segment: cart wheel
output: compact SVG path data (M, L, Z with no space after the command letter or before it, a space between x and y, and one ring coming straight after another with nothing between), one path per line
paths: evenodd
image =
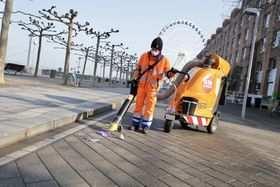
M182 120L180 120L181 127L184 129L187 129L188 127L188 123Z
M213 117L210 123L207 127L207 129L208 133L212 134L216 132L219 122L219 118L217 116L213 116Z
M166 119L164 126L164 132L170 133L173 127L173 121L171 120Z
M122 132L123 130L123 129L122 125L119 125L117 129L119 131L117 132Z

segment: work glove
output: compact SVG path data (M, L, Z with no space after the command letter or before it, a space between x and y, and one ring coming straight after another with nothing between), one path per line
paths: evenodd
M172 67L169 71L172 73L178 73L180 71L176 69L177 68Z
M139 80L135 79L132 79L131 81L130 94L136 96L137 94L138 84Z
M175 74L179 71L173 67L168 71L167 72L166 74L167 78L171 78L171 77L175 76Z

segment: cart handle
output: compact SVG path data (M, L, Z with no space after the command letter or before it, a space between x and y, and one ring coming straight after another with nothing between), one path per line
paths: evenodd
M184 81L187 82L190 78L190 77L188 73L186 72L181 71L177 70L176 69L176 73L178 73L182 74L187 75L187 79Z

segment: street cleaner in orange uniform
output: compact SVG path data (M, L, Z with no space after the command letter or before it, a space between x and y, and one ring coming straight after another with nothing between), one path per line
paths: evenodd
M155 63L154 68L150 68L148 72L144 73L141 77L137 85L138 85L137 93L136 98L136 105L133 113L132 122L131 126L129 126L129 130L138 130L140 125L142 124L142 132L146 135L152 124L155 105L157 100L156 95L159 91L164 77L164 75L168 77L172 77L176 74L176 69L171 68L169 61L166 57L161 54L163 43L162 39L158 37L153 40L151 44L151 50L142 54L137 65L136 66L134 74L134 81L146 70ZM146 108L145 106L144 114L142 114L144 103L146 103Z

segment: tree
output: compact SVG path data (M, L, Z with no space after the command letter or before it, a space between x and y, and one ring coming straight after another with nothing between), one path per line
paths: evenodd
M11 16L13 7L13 0L6 0L4 13L3 14L2 24L0 40L0 85L5 85L4 76L4 66L6 58L7 45L8 41L8 37L10 21Z
M133 61L135 61L137 58L137 54L135 53L136 54L127 56L125 60L127 61L127 66L125 67L126 75L126 86L128 86L128 78L130 73L132 70L131 66ZM130 70L131 67L131 71Z
M122 82L122 78L124 67L124 63L123 63L125 60L126 56L128 56L127 52L126 54L125 51L123 51L118 53L118 57L120 58L120 66L118 66L119 71L120 69L119 81L120 85Z
M106 39L110 37L110 33L118 33L119 31L120 30L115 30L111 29L111 31L101 33L100 31L96 32L95 30L94 33L92 29L86 32L89 35L93 35L95 36L97 40L96 45L95 58L95 62L93 76L93 81L92 85L94 86L96 81L96 75L98 60L98 54L99 50L100 42L102 39Z
M236 67L235 65L230 76L229 86L229 90L232 91L238 91L240 90L241 82L242 81L241 78L243 67L241 66L236 65Z
M68 83L68 79L70 63L70 52L72 45L72 35L73 31L82 30L88 30L87 26L90 24L87 22L83 25L77 22L74 22L74 18L76 18L78 14L78 12L73 10L74 9L70 9L69 12L62 15L60 15L55 11L54 10L55 6L52 6L49 10L44 9L38 12L42 15L42 16L48 20L56 21L62 23L68 27L68 34L66 52L65 56L64 73L64 83L62 84L66 85Z
M41 50L42 46L42 38L45 37L51 37L56 36L67 33L63 31L58 33L57 31L53 30L56 27L52 24L54 23L47 22L49 23L45 23L32 18L33 17L29 17L29 23L25 23L21 21L17 22L19 26L21 26L23 30L28 30L33 38L34 36L39 38L39 42L37 56L35 71L34 76L37 77L39 67ZM36 17L38 18L37 15Z
M110 56L102 54L100 55L99 56L100 62L103 61L102 68L103 66L103 71L102 76L103 84L105 81L105 70L107 65L110 65Z
M90 58L90 52L94 49L93 46L87 46L89 47L85 47L80 50L84 53L85 59L84 60L84 64L82 74L82 80L84 77L85 71L88 58L89 56Z
M93 46L86 46L88 47L76 48L71 49L77 51L81 52L81 54L77 53L72 53L75 55L79 56L79 59L83 59L81 58L84 57L84 63L82 73L82 79L84 79L84 76L87 62L89 58L93 58L93 56L92 51L94 50Z
M116 44L111 45L108 43L106 43L107 48L106 49L110 51L111 55L110 67L109 82L109 86L113 85L112 84L112 77L113 65L114 65L113 61L115 52L115 48L118 47L122 48L123 49L127 49L122 47L123 45L122 43L115 45Z
M83 44L76 44L73 42L71 42L71 46L70 52L71 53L71 51L77 51L82 53L72 53L73 54L79 56L79 58L84 57L85 57L84 65L82 73L82 80L84 77L84 75L87 61L88 57L92 57L90 56L90 52L93 50L93 46L85 47L84 48ZM48 38L51 40L47 42L52 42L60 45L64 47L54 47L54 49L66 49L67 47L67 42L64 37L62 37L59 35L54 35Z

